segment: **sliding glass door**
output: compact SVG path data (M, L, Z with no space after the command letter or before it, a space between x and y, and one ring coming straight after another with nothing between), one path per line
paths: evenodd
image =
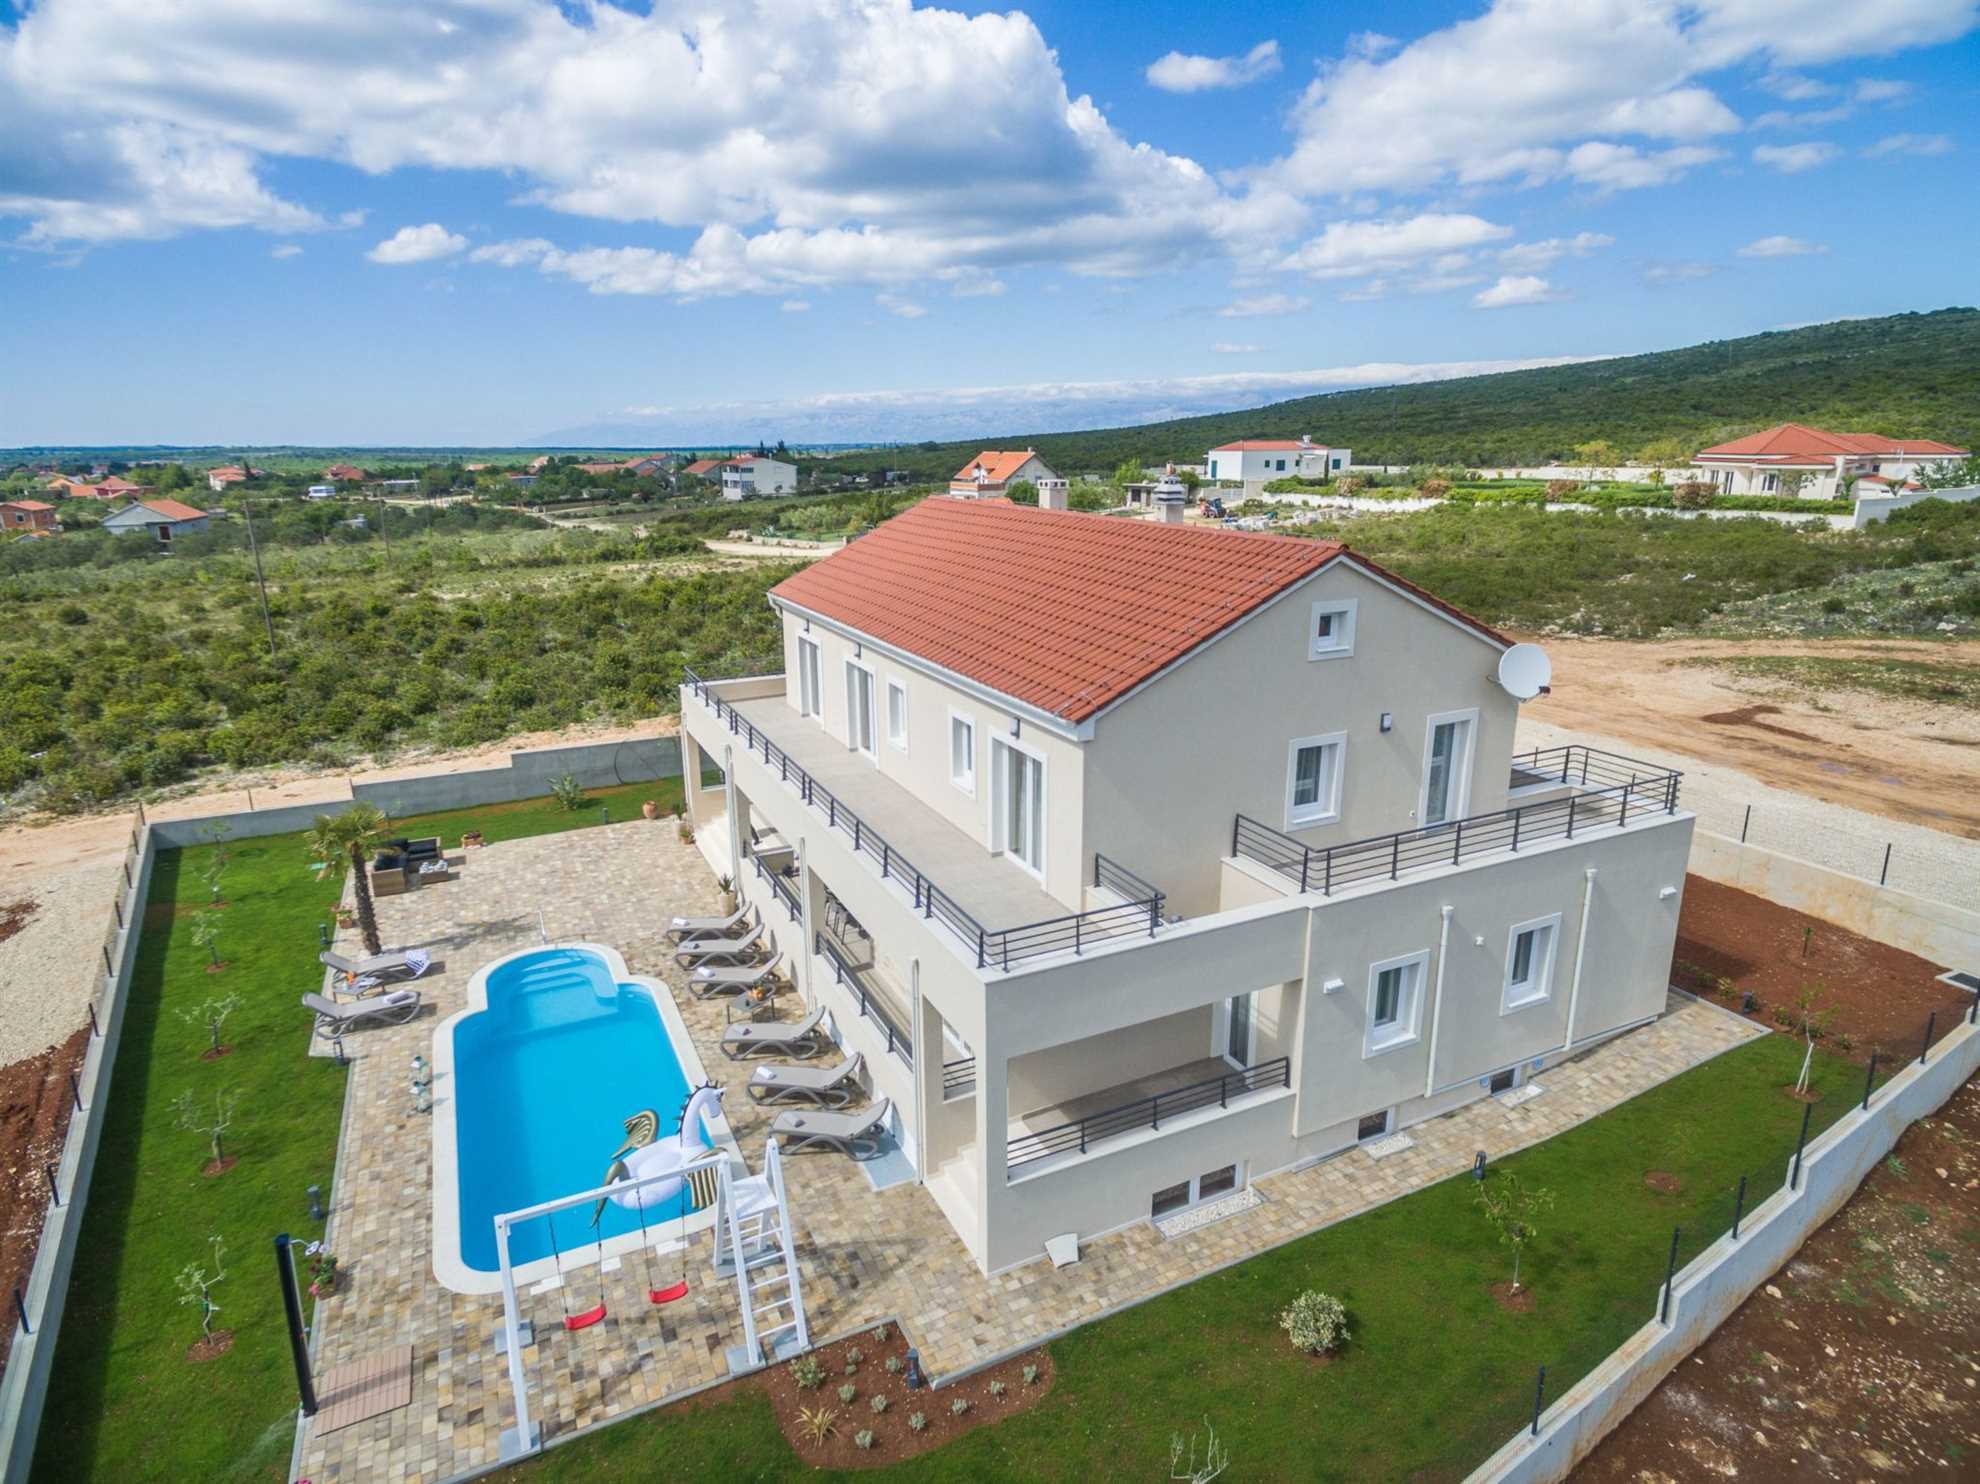
M993 848L1016 859L1034 874L1043 876L1044 792L1044 766L1041 759L995 738L992 745L993 759Z

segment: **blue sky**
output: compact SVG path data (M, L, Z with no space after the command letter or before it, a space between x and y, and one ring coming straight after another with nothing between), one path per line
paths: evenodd
M273 24L248 0L0 0L0 442L509 443L556 434L620 442L952 436L1090 425L1256 403L1317 389L1683 344L1804 322L1973 302L1980 35L1974 0L1547 0L1347 6L1036 4L1023 11L938 10L882 0L742 0L709 10L508 0L287 0Z

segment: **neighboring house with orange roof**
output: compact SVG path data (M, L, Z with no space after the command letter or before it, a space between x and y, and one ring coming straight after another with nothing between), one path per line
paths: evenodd
M369 477L364 469L344 463L338 463L324 468L322 478L332 483L362 483Z
M1937 470L1964 460L1969 451L1933 440L1894 438L1877 434L1837 433L1795 423L1786 423L1700 451L1692 460L1723 493L1730 495L1780 495L1791 489L1806 499L1842 499L1853 482L1869 479L1881 494L1908 486L1920 472Z
M221 466L208 471L206 477L211 492L219 493L231 484L243 482L250 477L250 471L239 466Z
M1281 478L1323 479L1346 469L1350 462L1350 449L1316 444L1304 434L1299 439L1246 439L1211 448L1206 457L1206 478L1217 483L1259 484Z
M651 454L627 460L623 466L625 470L639 477L660 477L672 472L681 462L679 456L674 454Z
M718 479L720 467L723 461L715 458L698 458L684 465L681 472L686 475L707 479Z
M1519 705L1546 685L1545 658L1339 543L936 496L780 582L768 597L782 624L782 673L684 684L680 725L695 840L759 913L840 1054L861 1056L863 1090L888 1101L887 1132L985 1273L1036 1260L1053 1247L1240 1196L1259 1176L1345 1154L1349 1180L1408 1143L1407 1127L1498 1092L1664 1012L1692 826L1668 769L1581 748L1515 752ZM797 848L790 875L750 856L750 842L775 838Z
M949 494L966 497L993 498L1006 496L1012 483L1026 481L1036 486L1045 481L1060 482L1060 477L1031 450L1005 451L985 449L952 476Z
M178 536L206 530L211 518L208 512L172 499L160 497L128 506L111 513L102 523L103 529L117 535L149 533L161 546L169 547Z
M56 534L60 528L53 505L41 501L23 499L0 502L0 530L9 535L25 535Z

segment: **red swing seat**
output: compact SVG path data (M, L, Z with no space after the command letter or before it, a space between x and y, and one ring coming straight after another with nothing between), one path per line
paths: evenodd
M649 1290L649 1300L654 1305L665 1305L679 1300L687 1296L689 1289L688 1281L684 1277L677 1282L664 1288Z
M567 1331L575 1331L587 1328L600 1322L607 1316L607 1305L602 1301L594 1308L575 1315L565 1315L563 1323Z

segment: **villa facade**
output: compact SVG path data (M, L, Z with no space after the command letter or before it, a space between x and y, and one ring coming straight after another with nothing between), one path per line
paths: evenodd
M1662 1014L1692 825L1670 771L1578 747L1514 756L1518 701L1496 678L1510 640L1338 544L933 497L771 590L783 628L783 673L688 681L680 697L689 811L704 852L761 912L806 1000L829 1010L835 1040L864 1056L872 1094L891 1099L900 1147L980 1268L991 1273L1042 1257L1049 1238L1101 1234L1243 1192L1254 1179L1365 1145L1380 1151L1412 1124L1521 1085L1551 1063Z
M1965 459L1969 451L1927 439L1897 439L1875 434L1837 433L1789 422L1700 452L1691 460L1723 494L1779 496L1792 490L1804 499L1843 499L1853 485L1862 485L1866 493L1888 494L1910 486L1920 473L1935 472Z

